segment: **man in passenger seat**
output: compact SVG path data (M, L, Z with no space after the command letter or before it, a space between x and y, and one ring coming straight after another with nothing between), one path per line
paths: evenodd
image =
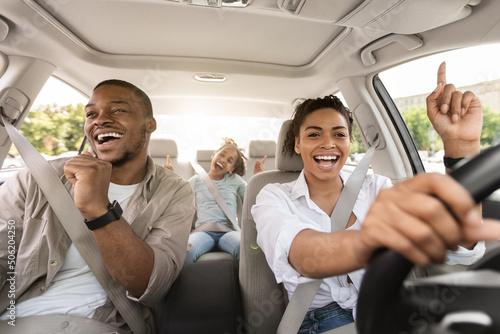
M128 298L138 304L149 334L155 332L151 306L164 297L182 267L186 253L186 246L195 209L193 190L187 182L166 169L156 165L148 155L148 145L151 133L157 129L149 97L141 90L128 82L117 80L107 80L97 85L85 109L86 118L85 132L94 153L85 152L78 156L50 161L71 194L77 207L85 219L80 222L90 228L106 268ZM24 170L8 180L0 189L0 316L0 333L10 332L15 329L23 333L32 332L33 328L46 333L60 331L64 326L81 333L100 332L129 332L130 328L114 306L66 232L29 171ZM8 250L6 241L11 226L15 226L15 244ZM8 324L12 319L11 308L15 309L15 328ZM123 216L119 214L118 206L123 207ZM11 249L15 249L15 262L12 255Z

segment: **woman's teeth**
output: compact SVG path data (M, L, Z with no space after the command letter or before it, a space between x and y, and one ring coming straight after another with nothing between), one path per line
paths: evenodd
M322 160L337 160L338 157L336 156L318 156L316 157L315 158L315 159Z
M320 164L331 165L333 165L338 160L338 156L318 156L314 157L315 161Z

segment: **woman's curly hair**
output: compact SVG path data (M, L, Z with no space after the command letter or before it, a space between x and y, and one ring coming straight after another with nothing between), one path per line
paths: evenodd
M246 171L246 163L247 157L244 155L245 151L243 148L239 148L237 144L232 138L231 138L226 137L222 138L223 142L221 147L217 150L214 152L216 153L220 152L223 149L227 147L231 147L235 149L235 150L238 154L238 158L235 163L233 172L243 177L245 175Z
M282 150L284 155L288 154L293 155L295 146L295 138L298 138L300 133L300 128L308 115L319 109L330 108L340 113L346 120L348 127L349 136L352 142L352 130L353 118L352 114L347 107L343 105L339 98L333 95L329 95L322 98L308 99L297 106L292 116L292 121L287 133L285 141Z

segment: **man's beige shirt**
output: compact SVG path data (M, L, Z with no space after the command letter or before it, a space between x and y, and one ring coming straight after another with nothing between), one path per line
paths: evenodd
M6 281L13 276L10 272L15 272L15 301L19 302L42 294L49 285L63 263L71 241L31 174L26 168L7 180L0 188L0 314L4 312L12 299L8 295L11 284ZM136 298L127 293L127 297L141 304L142 312L151 330L155 327L150 307L164 297L177 276L185 259L187 243L195 210L195 200L193 191L189 183L167 169L154 164L151 158L148 158L147 174L136 190L124 209L123 216L137 235L147 243L154 251L154 265L147 289L142 296ZM127 329L127 325L108 298L105 304L96 310L93 318ZM8 228L15 224L15 271L8 267ZM52 165L69 192L73 195L72 185L64 177L63 167L68 159L51 160Z

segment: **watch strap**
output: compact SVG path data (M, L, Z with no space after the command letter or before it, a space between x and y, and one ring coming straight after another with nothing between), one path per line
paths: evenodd
M449 169L454 169L456 164L463 160L464 158L465 157L455 158L443 157L443 162L445 167Z
M92 231L103 227L114 221L118 220L121 216L123 211L119 204L116 200L108 205L108 212L101 216L94 219L89 220L85 219L84 220L88 228Z

